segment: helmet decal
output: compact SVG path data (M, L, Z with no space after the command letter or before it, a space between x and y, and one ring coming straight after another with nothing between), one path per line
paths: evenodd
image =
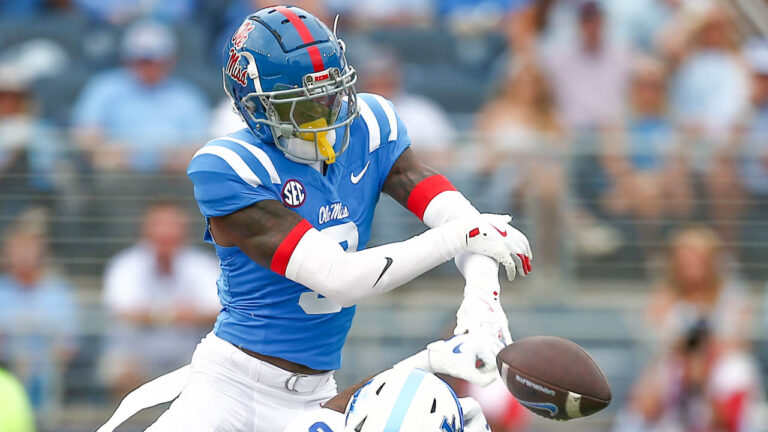
M234 34L232 38L232 44L234 48L238 50L242 49L246 42L250 33L255 27L255 25L253 21L249 19L246 19Z
M225 68L225 71L230 77L243 86L247 86L247 79L248 72L247 68L243 68L240 63L241 58L243 53L237 52L234 47L229 49L229 59Z

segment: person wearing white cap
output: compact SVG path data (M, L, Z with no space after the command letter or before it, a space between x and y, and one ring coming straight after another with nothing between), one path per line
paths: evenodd
M61 159L61 146L51 128L40 119L37 112L31 85L31 80L23 68L13 63L2 63L0 70L0 217L10 220L32 207L50 207L54 204L51 199L55 192L56 183L54 180L55 166Z
M72 122L76 139L87 152L91 162L98 171L125 170L143 172L154 172L176 168L182 171L184 158L178 156L198 145L206 137L209 114L209 104L200 91L191 84L172 76L176 58L177 40L168 28L155 22L141 21L128 28L124 37L122 51L125 67L105 72L91 79L76 102Z

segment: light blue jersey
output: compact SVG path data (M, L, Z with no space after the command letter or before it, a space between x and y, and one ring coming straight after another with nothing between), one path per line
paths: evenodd
M277 200L306 219L317 229L335 239L348 251L363 250L369 240L374 211L389 171L400 155L410 144L406 129L390 102L379 96L368 94L358 94L360 115L351 125L349 146L323 174L308 165L291 161L272 144L260 142L246 129L212 141L199 150L189 165L187 173L194 184L194 195L205 218L226 215L263 200ZM355 312L355 307L343 308L303 286L257 264L236 247L215 246L221 265L221 273L217 285L222 308L214 328L215 335L235 345L259 353L284 359L320 370L338 369L341 365L341 351ZM208 230L204 239L214 243Z

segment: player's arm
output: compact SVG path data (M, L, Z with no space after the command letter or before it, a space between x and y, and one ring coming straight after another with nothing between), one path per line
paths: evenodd
M212 237L221 246L236 246L256 262L333 300L343 306L350 306L366 298L386 292L405 283L466 250L487 254L511 264L511 258L499 234L480 216L458 220L429 230L408 240L350 253L346 253L339 243L312 227L310 223L275 200L263 200L226 215L209 218Z
M382 190L422 220L428 227L435 227L463 217L480 214L478 210L443 176L434 170L419 163L412 150L408 148L400 154L390 170ZM484 328L493 333L499 329L503 340L509 343L511 339L499 298L500 288L497 262L485 256L465 252L456 256L456 264L466 281L464 300L457 314L458 323L455 331L457 334L466 332L471 328ZM499 227L505 234L510 250L514 251L516 268L514 272L526 275L531 269L530 261L532 257L528 241L524 235L510 226L505 224ZM506 270L510 277L510 269Z
M422 220L428 227L433 228L457 219L476 216L481 214L446 178L433 169L423 165L418 161L412 149L406 148L399 156L390 170L384 182L382 190ZM511 250L518 249L515 258L517 272L527 276L531 269L530 259L531 255L530 247L524 235L512 227L504 226L497 226L509 245Z

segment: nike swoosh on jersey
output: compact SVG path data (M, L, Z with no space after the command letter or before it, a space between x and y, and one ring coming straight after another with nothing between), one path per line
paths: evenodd
M367 171L368 167L369 167L370 161L368 161L363 169L357 176L352 173L350 175L351 182L354 184L358 184L361 179Z
M461 354L460 348L463 344L463 342L453 348L453 353L459 354L460 352Z
M387 262L381 273L377 279L373 286L375 287L377 283L378 283L389 268L392 264L393 263L393 259L389 257L384 258L388 261Z
M506 237L507 236L507 232L506 230L502 231L497 228L496 227L492 225L496 230L502 237Z

